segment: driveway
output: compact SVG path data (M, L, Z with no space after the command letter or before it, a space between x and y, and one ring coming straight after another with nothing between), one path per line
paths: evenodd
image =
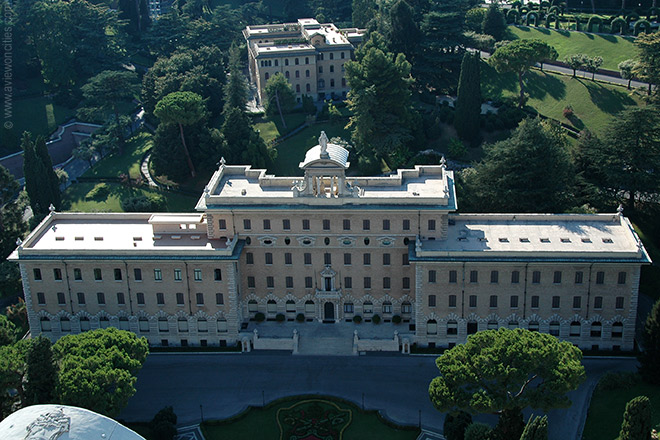
M293 356L289 354L254 352L243 354L155 354L149 356L138 377L137 391L119 418L129 421L149 421L161 407L172 405L182 425L200 422L203 410L204 419L222 419L237 414L249 405L259 406L284 396L303 394L322 394L342 397L361 405L364 394L364 406L368 409L379 409L391 420L403 424L417 425L420 418L423 426L435 431L442 431L444 415L434 409L428 398L428 384L437 373L433 357L425 356L381 355L334 357ZM634 370L636 361L632 359L589 359L584 361L588 374L588 381L570 395L575 405L569 409L550 411L550 440L575 439L580 425L584 420L590 392L598 378L607 371ZM494 423L494 417L485 417L485 422Z

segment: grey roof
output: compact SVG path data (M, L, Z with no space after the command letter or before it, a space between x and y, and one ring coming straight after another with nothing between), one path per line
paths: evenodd
M299 164L300 168L305 168L318 161L325 161L330 160L347 169L349 165L348 158L349 152L344 148L336 144L328 143L327 148L328 157L324 159L321 155L322 145L317 145L306 152L304 161Z

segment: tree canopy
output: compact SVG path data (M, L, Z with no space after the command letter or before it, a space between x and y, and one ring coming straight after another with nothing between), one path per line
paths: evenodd
M641 34L635 39L635 43L639 50L639 55L638 62L632 70L636 77L645 82L649 83L648 94L652 95L652 86L655 85L657 94L657 86L660 85L660 33L656 32L648 34Z
M644 329L643 340L644 350L640 352L639 356L640 366L639 371L646 382L654 384L660 384L660 299L654 305L646 320Z
M24 169L25 183L26 191L29 197L31 206L35 215L43 218L49 211L51 203L56 209L60 208L61 200L61 196L59 188L59 181L56 174L53 169L52 161L49 155L44 137L39 136L33 141L30 132L24 132L22 139L22 145L24 156L23 171Z
M461 70L458 88L458 94L455 106L454 125L458 134L461 139L468 141L474 146L480 141L480 120L482 99L481 95L480 78L480 60L478 52L474 54L466 52L461 66Z
M283 116L284 113L288 113L292 110L296 103L295 93L294 93L290 83L282 74L278 72L268 79L264 88L265 96L264 101L264 105L267 114L272 115L279 114L284 127L286 127L286 123Z

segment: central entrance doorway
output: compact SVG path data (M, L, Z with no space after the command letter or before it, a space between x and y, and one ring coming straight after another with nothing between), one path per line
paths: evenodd
M329 323L334 323L335 321L335 312L334 303L330 302L326 302L324 305L324 322Z

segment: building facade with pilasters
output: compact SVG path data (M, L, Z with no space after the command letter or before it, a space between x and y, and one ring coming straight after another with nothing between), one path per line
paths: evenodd
M359 316L366 326L377 319L422 346L448 346L465 341L468 335L486 329L519 327L549 333L587 349L633 350L640 266L651 261L623 213L578 215L524 214L458 214L453 173L443 164L418 166L384 177L348 177L348 150L330 143L323 132L317 146L309 150L300 165L303 177L276 177L244 165L220 164L196 205L197 213L169 214L108 214L50 213L10 257L20 264L31 330L52 337L113 325L147 337L152 345L234 345L243 329L261 313L267 320L316 321L345 325Z

